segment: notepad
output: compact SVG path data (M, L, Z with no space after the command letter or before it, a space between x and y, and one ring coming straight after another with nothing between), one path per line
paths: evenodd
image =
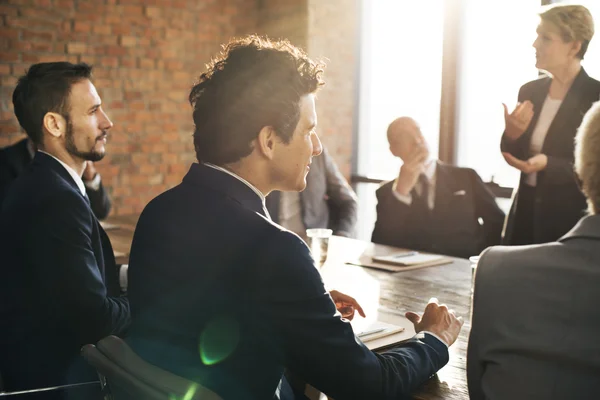
M375 351L393 346L411 337L409 333L405 333L405 327L400 326L379 321L375 321L362 329L362 330L354 334L370 349Z
M427 254L421 253L414 251L409 251L405 252L401 252L383 256L372 256L373 261L378 262L391 264L403 266L412 266L417 265L437 263L446 260L447 258L443 256L431 254Z

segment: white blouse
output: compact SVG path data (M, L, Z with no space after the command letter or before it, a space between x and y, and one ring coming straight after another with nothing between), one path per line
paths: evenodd
M548 130L556 115L562 103L562 99L559 100L553 99L548 94L541 109L539 118L532 134L530 145L530 154L533 156L541 153ZM537 173L529 173L525 179L525 183L530 186L535 187L537 184Z

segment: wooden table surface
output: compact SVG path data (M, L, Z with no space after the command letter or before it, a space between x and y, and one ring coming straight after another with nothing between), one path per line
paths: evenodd
M468 260L454 259L451 264L395 273L346 264L345 261L356 260L361 254L376 255L391 254L399 249L341 237L332 237L329 246L328 258L321 271L324 281L329 288L339 290L355 297L367 313L367 321L374 319L386 320L403 317L405 311L422 312L430 297L437 297L441 303L445 303L466 321L458 339L450 349L450 362L412 395L416 399L469 399L466 378L466 354L470 325L471 299L471 268ZM108 223L118 225L119 229L108 229L107 232L116 253L121 253L117 260L122 263L127 263L137 216L109 217ZM363 321L356 320L352 322L360 325Z

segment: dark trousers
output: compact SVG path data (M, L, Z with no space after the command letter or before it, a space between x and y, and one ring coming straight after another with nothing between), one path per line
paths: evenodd
M510 245L523 245L534 244L534 221L535 203L536 187L526 185L522 185L518 193L518 200L515 217L515 221L513 229L513 237Z

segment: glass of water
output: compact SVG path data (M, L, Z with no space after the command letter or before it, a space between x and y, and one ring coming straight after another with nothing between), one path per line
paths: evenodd
M323 266L327 259L328 248L329 240L332 234L332 229L307 229L306 232L308 244L309 247L316 265L320 268Z
M471 277L471 293L473 293L475 280L475 275L477 267L478 262L480 258L478 254L477 256L472 256L468 259L470 263L472 276Z

